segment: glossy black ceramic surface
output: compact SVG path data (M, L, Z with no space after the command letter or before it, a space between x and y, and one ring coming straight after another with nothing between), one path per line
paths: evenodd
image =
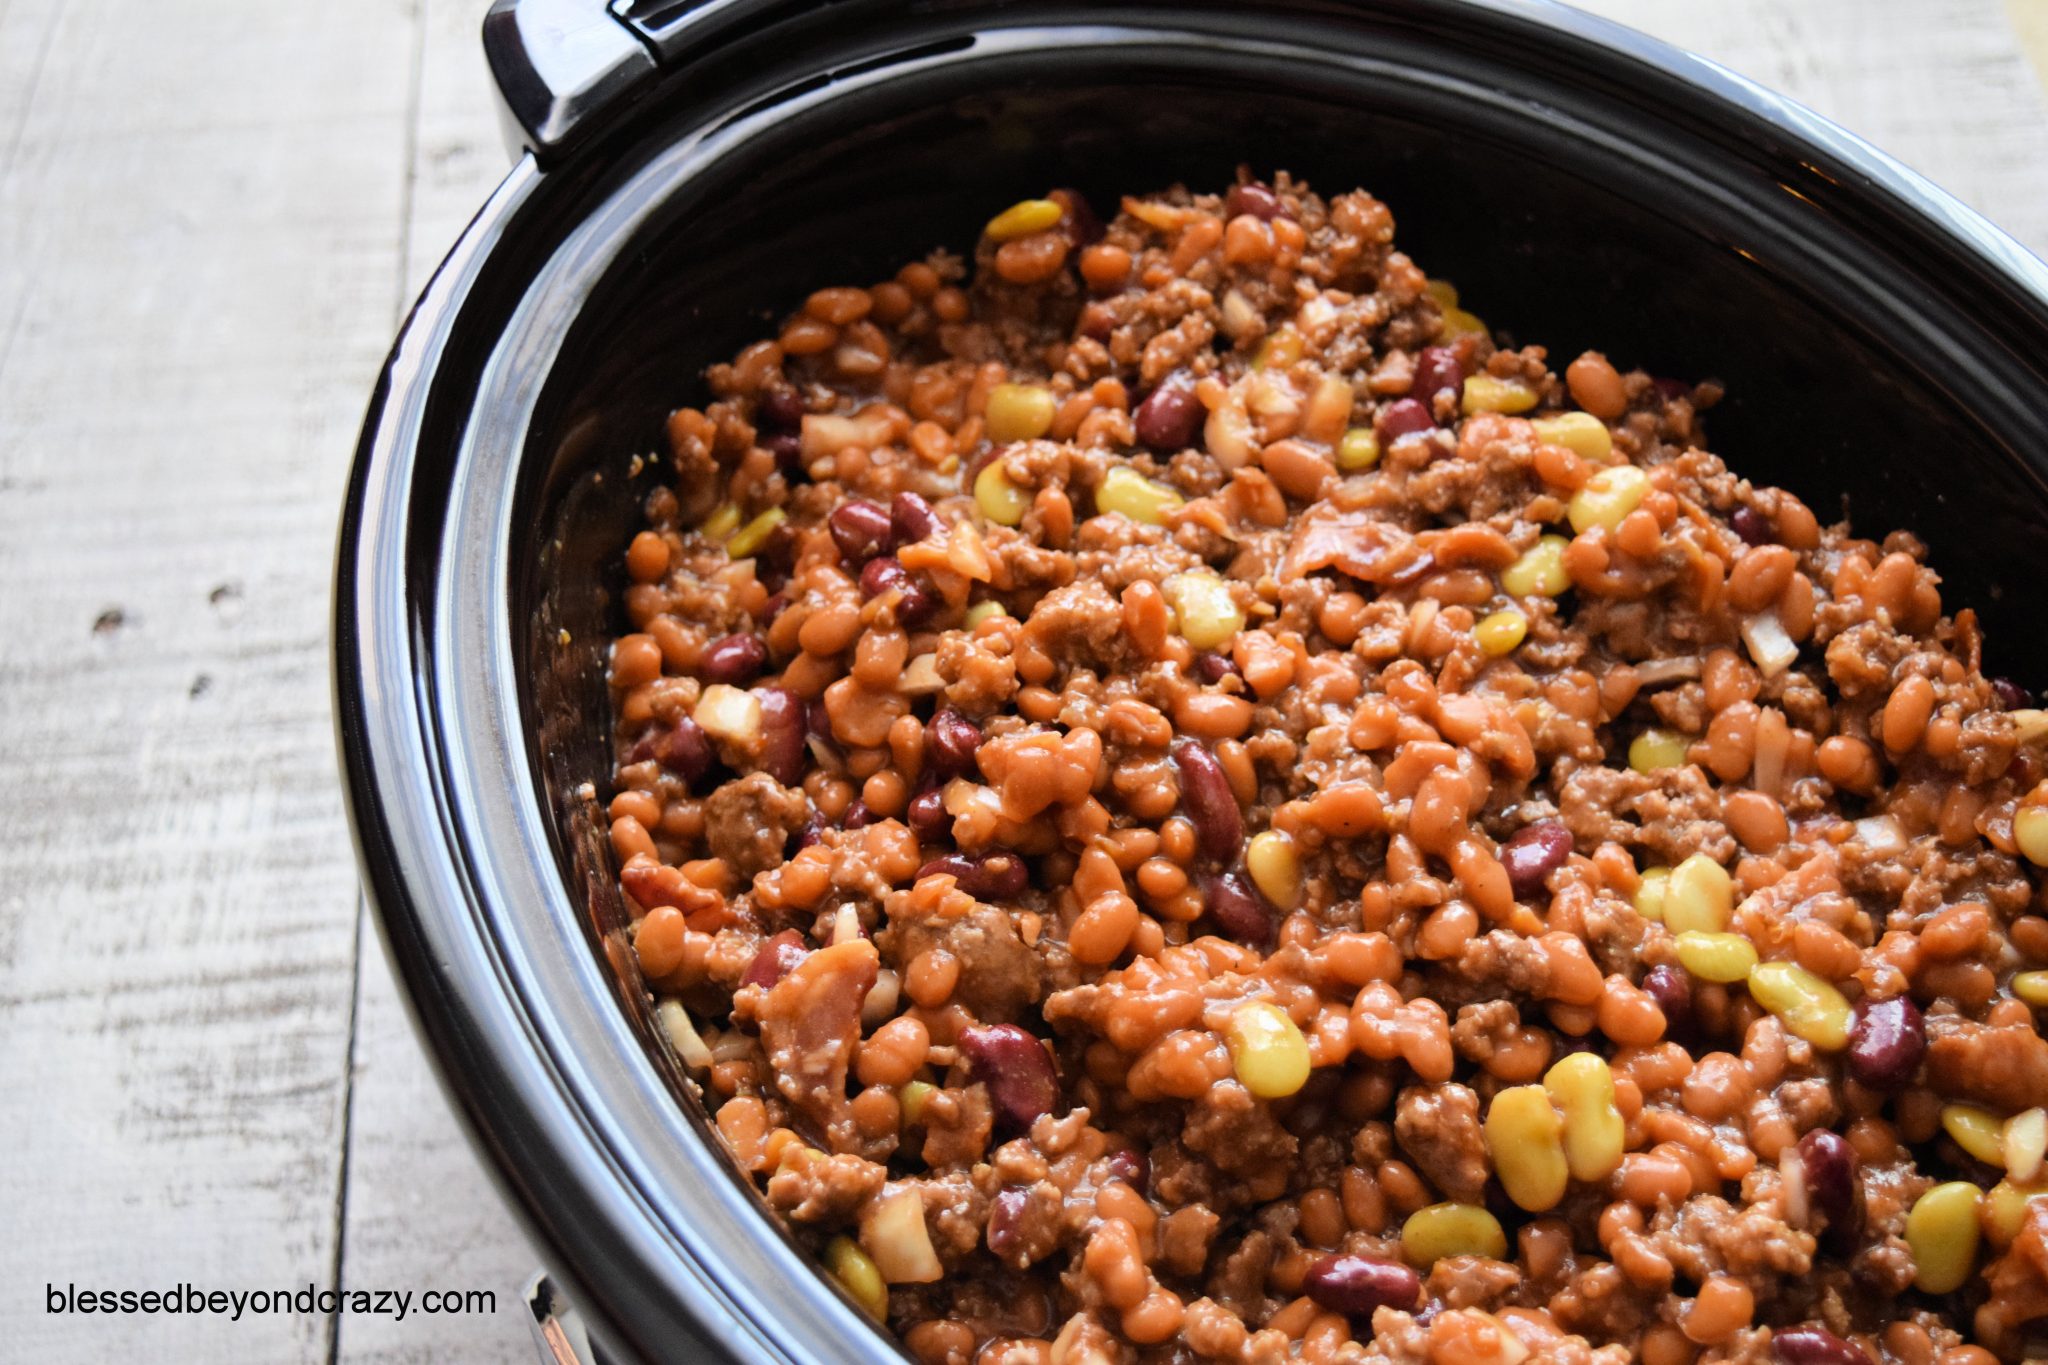
M1082 187L1106 210L1121 190L1226 183L1238 163L1292 170L1327 191L1365 185L1394 207L1403 245L1496 327L1565 359L1589 344L1662 375L1725 380L1730 396L1709 418L1715 447L1740 473L1791 487L1826 516L1846 503L1865 534L1906 526L1931 542L1950 606L1974 602L1990 626L1989 669L2048 684L2048 638L2028 629L2048 544L2048 269L1939 191L1817 118L1699 61L1556 5L1419 0L1262 6L725 4L714 48L653 53L655 74L581 120L573 140L517 165L419 300L373 398L348 495L337 576L335 670L339 734L366 878L426 1043L475 1139L561 1279L618 1360L840 1360L887 1355L889 1343L808 1268L729 1166L618 971L628 965L596 802L607 766L603 642L616 625L620 549L660 471L631 457L660 450L665 413L704 396L697 377L822 284L876 281L934 245L967 251L992 211L1055 184Z

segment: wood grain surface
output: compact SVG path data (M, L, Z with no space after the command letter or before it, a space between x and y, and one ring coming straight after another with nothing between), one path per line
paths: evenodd
M506 165L475 34L485 0L353 0L330 6L216 0L0 0L0 823L0 1230L0 1358L510 1362L533 1358L516 1295L536 1261L458 1133L416 1044L373 928L360 915L328 724L326 616L335 517L358 420L399 315ZM2046 0L1591 0L1598 13L1686 45L1838 119L1979 207L2038 251L2048 249L2048 107L2041 88ZM494 1289L499 1311L479 1316L78 1317L47 1313L44 1284L143 1289L186 1281L211 1288Z

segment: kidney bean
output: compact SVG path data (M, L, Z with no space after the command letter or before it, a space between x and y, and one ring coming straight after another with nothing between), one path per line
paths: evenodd
M1272 911L1235 872L1200 877L1208 916L1228 939L1249 944L1266 945L1273 940L1277 926Z
M2012 679L2007 677L1990 678L1990 685L2002 710L2024 709L2030 705L2031 700L2025 689Z
M732 634L721 638L706 649L700 660L700 671L705 682L745 686L759 676L768 659L768 651L763 641L750 634Z
M1000 1260L1006 1260L1018 1249L1022 1219L1029 1202L1029 1190L1018 1186L1009 1186L1000 1190L991 1202L985 1236L988 1250Z
M777 388L764 391L757 400L756 417L758 426L774 431L792 433L800 429L801 421L807 410L805 400L792 388Z
M1660 398L1667 402L1682 398L1689 398L1693 390L1693 386L1685 381L1672 378L1654 378L1653 385Z
M1811 1324L1775 1330L1770 1344L1775 1358L1786 1365L1871 1365L1870 1356L1859 1347L1816 1325Z
M913 544L945 531L944 523L927 500L915 492L906 491L897 494L892 503L890 511L890 523L895 545Z
M861 573L860 582L864 595L872 599L893 589L899 593L896 615L901 624L913 628L923 624L938 607L938 599L918 582L893 556L881 556L868 561Z
M1752 546L1773 543L1772 529L1767 519L1753 508L1743 506L1735 509L1730 518L1730 526L1744 542Z
M795 787L801 782L805 766L807 709L803 699L790 689L770 686L753 690L761 706L762 732L761 769L785 787Z
M952 853L928 862L917 871L917 879L939 873L953 875L961 889L980 899L994 901L1011 900L1022 894L1029 884L1029 870L1021 858L1011 853L999 851L979 854Z
M1234 660L1224 655L1209 651L1203 651L1195 656L1193 663L1196 676L1206 684L1214 685L1231 676L1243 676Z
M1573 839L1568 829L1558 820L1542 820L1531 824L1518 831L1501 845L1499 857L1508 874L1514 895L1519 899L1532 899L1544 893L1548 876L1566 863L1573 847Z
M683 779L686 784L694 784L709 772L714 762L714 756L704 732L690 717L682 716L670 727L656 727L642 737L628 754L628 762L636 763L654 760Z
M1666 1035L1673 1040L1682 1042L1692 1037L1696 1028L1690 980L1684 971L1670 966L1661 965L1651 968L1642 980L1641 988L1654 999L1666 1017Z
M1284 206L1273 190L1262 182L1254 181L1234 186L1226 195L1225 206L1226 218L1249 214L1263 221L1270 221L1277 217L1287 216Z
M1429 405L1437 394L1446 390L1452 391L1454 402L1462 397L1465 375L1455 352L1448 347L1434 346L1424 348L1416 359L1410 396Z
M1089 202L1080 192L1068 188L1052 191L1051 197L1062 205L1065 210L1060 226L1072 245L1077 248L1089 245L1101 239L1105 234L1105 227Z
M949 780L976 772L976 755L983 738L980 727L953 708L943 708L936 712L926 728L925 736L927 757L940 776Z
M874 503L863 499L851 499L834 508L827 519L829 530L843 560L849 564L866 564L889 549L892 524L890 514Z
M1852 1240L1861 1223L1861 1208L1856 1173L1858 1163L1855 1151L1843 1137L1827 1129L1813 1129L1801 1136L1797 1150L1810 1205L1827 1219L1829 1241L1838 1243Z
M764 629L773 625L789 604L789 597L785 591L777 590L764 602L756 618L759 623Z
M808 473L802 461L801 440L795 433L779 432L766 436L760 444L774 456L778 470L791 482L802 480Z
M794 836L791 854L819 843L827 826L822 816L814 811Z
M1139 442L1156 452L1171 453L1188 448L1194 441L1205 415L1202 405L1194 393L1195 379L1189 371L1177 370L1165 378L1139 405L1133 414L1134 431Z
M1860 1000L1854 1009L1845 1059L1846 1069L1855 1080L1874 1089L1895 1090L1911 1081L1928 1046L1921 1012L1911 999L1903 995L1884 1000Z
M959 1054L967 1061L969 1074L987 1086L999 1127L1012 1134L1027 1132L1037 1117L1051 1113L1058 1098L1058 1083L1052 1059L1039 1039L1019 1026L1008 1024L970 1026L961 1030L957 1038Z
M1148 1193L1151 1169L1149 1157L1143 1152L1131 1147L1120 1147L1106 1154L1103 1160L1107 1174L1112 1177L1123 1181L1140 1194Z
M950 832L951 820L945 810L943 794L938 788L931 788L916 795L908 805L907 824L922 842L928 842L944 837Z
M804 960L810 950L803 937L796 929L785 929L770 937L757 952L742 977L741 987L750 986L772 987Z
M841 826L848 830L857 830L872 824L876 818L863 800L856 798L848 806L842 816Z
M1421 1282L1415 1270L1403 1264L1365 1255L1337 1254L1324 1256L1310 1268L1303 1282L1304 1293L1322 1308L1367 1320L1381 1306L1407 1310L1415 1309L1421 1294Z
M1216 757L1200 743L1185 739L1174 746L1172 753L1180 778L1182 806L1196 827L1201 852L1213 862L1227 866L1235 861L1243 845L1242 817L1236 798Z
M1414 398L1403 398L1380 410L1374 419L1375 434L1383 448L1405 437L1434 430L1437 424L1433 413L1425 403Z

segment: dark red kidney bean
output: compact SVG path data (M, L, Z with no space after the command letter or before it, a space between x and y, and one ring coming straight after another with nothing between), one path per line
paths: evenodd
M801 442L797 435L787 432L770 434L761 440L762 447L774 456L777 468L787 480L794 482L803 479L808 472L802 461Z
M864 596L873 598L894 590L899 594L896 611L898 622L913 629L923 624L936 610L939 604L938 598L921 585L893 556L881 556L868 561L861 574L860 581Z
M1566 863L1573 847L1572 834L1560 821L1542 819L1518 831L1501 845L1499 857L1508 874L1514 895L1519 899L1532 899L1543 894L1548 876Z
M980 899L992 901L1011 900L1022 894L1029 884L1029 869L1021 858L1009 852L998 851L979 854L952 853L930 861L918 869L916 880L939 872L954 876L961 889Z
M810 951L802 935L795 929L786 929L770 937L757 952L743 975L741 986L772 987L803 961Z
M1335 1254L1325 1256L1311 1266L1303 1282L1304 1291L1316 1304L1328 1310L1367 1320L1380 1306L1412 1311L1422 1295L1420 1278L1412 1268L1397 1262L1357 1254Z
M1284 206L1273 190L1262 182L1253 181L1234 186L1226 195L1225 210L1227 218L1248 214L1266 222L1286 214Z
M1415 398L1403 398L1380 410L1375 419L1375 434L1382 447L1391 445L1405 437L1434 430L1437 425L1434 415L1429 406Z
M628 755L628 761L635 763L654 760L683 779L686 784L694 784L709 772L715 760L710 744L702 729L690 717L682 716L672 726L653 728L638 741Z
M1684 971L1670 966L1661 965L1652 968L1644 977L1640 987L1658 1004L1666 1019L1666 1037L1674 1041L1686 1041L1696 1030L1690 979Z
M764 628L771 626L789 605L789 595L784 591L777 590L764 602L756 618L760 625Z
M1747 544L1755 546L1772 543L1773 537L1772 527L1765 516L1751 507L1742 506L1735 509L1730 518L1731 529Z
M2002 709L2007 710L2025 709L2030 705L2031 700L2026 691L2015 681L2006 677L1995 677L1990 680L1991 687Z
M1147 1154L1132 1147L1120 1147L1108 1153L1103 1158L1106 1172L1110 1177L1121 1180L1140 1194L1148 1193L1151 1163Z
M1101 239L1105 234L1105 228L1089 201L1079 192L1068 188L1052 191L1051 197L1062 205L1064 212L1060 225L1071 245L1078 248L1089 245Z
M842 503L829 514L827 521L831 535L844 561L852 565L866 564L889 548L891 532L891 515L875 503L862 499L853 499Z
M1810 1206L1826 1218L1828 1239L1834 1246L1853 1241L1863 1219L1856 1176L1858 1161L1854 1150L1842 1136L1825 1129L1813 1129L1801 1136L1797 1150Z
M1214 685L1231 676L1242 676L1241 671L1232 658L1215 652L1205 651L1195 655L1194 670L1197 677L1206 684Z
M1652 383L1659 396L1667 402L1682 398L1689 398L1693 390L1693 386L1685 381L1671 378L1655 378Z
M930 842L950 834L951 818L945 810L943 793L936 787L917 794L908 805L907 824L922 842Z
M833 738L828 709L821 697L809 702L806 707L806 728L809 736L830 742Z
M934 714L925 731L926 755L934 770L943 778L956 778L977 772L976 755L983 738L980 727L953 708L942 708Z
M813 812L794 836L790 855L819 843L825 830L828 826L820 814Z
M1859 1000L1854 1010L1845 1059L1846 1069L1855 1080L1874 1089L1895 1090L1907 1084L1915 1074L1928 1045L1921 1011L1910 998L1903 995L1884 1000Z
M1787 1365L1872 1365L1870 1358L1864 1350L1821 1327L1812 1324L1778 1329L1772 1335L1771 1346L1775 1359Z
M1180 777L1181 804L1196 828L1200 850L1209 860L1226 866L1235 862L1243 844L1242 815L1234 794L1217 758L1201 743L1184 739L1171 750Z
M891 504L890 521L894 542L898 545L918 543L945 530L944 523L927 500L915 492L906 491L897 494Z
M803 776L807 748L806 731L807 708L802 698L785 687L762 687L753 691L761 706L763 740L761 754L761 769L787 788L798 786Z
M745 686L759 676L769 658L765 642L750 634L733 634L721 638L706 649L700 660L700 672L705 682Z
M1037 1118L1052 1112L1058 1097L1058 1083L1052 1059L1038 1038L1017 1025L1005 1024L968 1026L957 1037L959 1054L967 1061L969 1074L987 1086L999 1128L1013 1134L1026 1132Z
M873 823L876 817L863 800L856 798L848 806L842 816L841 825L844 829L855 830L863 828Z
M1177 370L1163 379L1139 405L1133 414L1134 430L1139 442L1156 452L1175 453L1187 448L1192 444L1205 416L1203 406L1195 394L1195 377L1187 370Z
M986 1244L991 1254L1005 1261L1019 1248L1022 1220L1029 1203L1029 1192L1025 1187L1009 1186L1000 1190L992 1200L986 1228Z
M808 410L805 401L793 388L777 388L764 391L757 400L756 415L757 424L774 431L795 432L800 429L801 420Z
M1235 873L1202 876L1198 881L1204 894L1206 912L1224 936L1234 941L1261 946L1272 943L1276 930L1275 916L1260 897Z
M1455 352L1448 347L1435 346L1424 348L1416 359L1410 396L1429 405L1438 393L1449 389L1455 401L1462 397L1465 375Z

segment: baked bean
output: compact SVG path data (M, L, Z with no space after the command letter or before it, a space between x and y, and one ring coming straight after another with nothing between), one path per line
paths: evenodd
M1627 408L1627 399L1619 373L1603 355L1589 351L1576 358L1567 368L1566 381L1575 402L1586 411L1604 420L1612 420L1619 417Z

